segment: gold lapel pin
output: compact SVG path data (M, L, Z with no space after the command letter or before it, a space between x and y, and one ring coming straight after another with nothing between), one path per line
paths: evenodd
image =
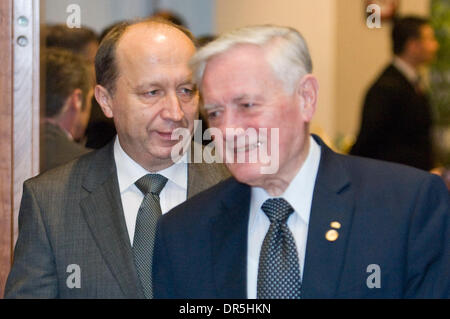
M339 229L341 228L341 224L337 221L334 221L330 223L330 226L335 229Z
M333 242L333 241L337 240L338 236L339 238L339 234L336 230L332 229L333 230L329 230L325 235L325 238L329 241Z

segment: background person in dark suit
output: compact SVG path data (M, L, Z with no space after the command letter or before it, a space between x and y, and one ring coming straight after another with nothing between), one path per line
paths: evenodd
M359 134L350 154L401 163L430 171L434 166L432 131L432 112L424 84L420 76L420 69L432 61L439 46L434 36L434 32L428 21L417 17L404 17L395 22L392 33L393 51L395 56L393 61L382 73L369 90L365 98Z
M94 79L90 69L91 65L80 56L64 49L50 48L45 51L46 80L45 85L46 92L45 119L40 159L42 172L68 162L88 152L90 150L74 141L82 136L88 122L93 94Z
M86 59L90 65L90 72L92 73L92 77L95 77L94 62L99 43L98 35L91 29L85 26L78 28L70 28L64 24L55 24L53 25L48 25L43 29L45 36L46 48L62 48L78 54ZM90 112L88 115L88 125L78 128L79 131L76 135L75 141L80 142L88 148L91 149L101 147L94 147L94 144L88 145L87 134L91 132L91 122L96 120L97 110L101 112L96 102L94 97L92 97ZM114 129L113 133L108 141L112 140L116 133ZM104 132L97 132L100 136ZM102 146L106 145L108 143L104 143Z
M153 247L150 230L157 217L199 192L215 184L227 175L226 169L220 165L197 163L191 164L181 161L174 163L171 156L172 147L178 142L170 140L171 132L179 127L192 131L198 111L198 95L187 64L195 49L190 32L163 21L149 20L119 26L111 31L101 43L96 59L96 97L106 115L114 119L118 134L115 140L103 148L25 182L19 217L19 234L14 254L14 262L6 284L5 297L13 298L151 298L151 276L151 254ZM158 191L153 190L154 184L158 184Z
M223 153L227 152L235 157L243 154L247 161L225 163L234 177L221 183L184 203L159 220L154 258L154 292L156 298L377 298L450 297L450 253L449 195L439 176L401 165L337 154L332 151L317 137L309 135L309 125L316 109L318 87L306 43L295 29L272 26L256 26L239 29L225 34L198 51L191 61L204 100L205 110L211 126L219 129L222 134ZM226 143L237 138L228 128L267 130L268 136L255 140L248 139L242 147ZM263 148L279 158L279 170L271 174L264 174L262 170L268 164L254 155ZM270 143L274 134L279 134L279 144ZM257 158L256 163L247 160Z

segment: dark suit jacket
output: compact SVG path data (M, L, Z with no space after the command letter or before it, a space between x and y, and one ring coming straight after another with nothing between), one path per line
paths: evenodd
M136 271L122 207L113 152L113 141L107 146L25 182L19 217L19 234L14 255L14 262L6 284L5 297L11 298L144 298L143 292ZM188 198L229 176L228 172L222 165L204 164L200 163L188 165ZM81 272L81 288L68 288L67 282L76 284L74 268L69 265L78 265Z
M362 120L359 134L350 154L400 163L426 170L433 168L432 140L432 114L427 95L417 93L414 87L396 67L389 65L369 90L366 96L362 113Z
M43 141L41 148L41 172L42 172L60 165L68 163L70 161L75 159L91 150L69 139L65 132L61 128L49 123L45 124Z
M441 179L435 175L401 165L336 154L320 141L322 149L321 159L313 197L308 231L302 287L302 298L371 298L450 297L450 248L449 195ZM158 227L154 258L154 298L246 298L247 288L247 248L248 226L251 188L231 178L189 200L161 218ZM326 240L325 236L332 221L338 221L341 225L338 239L334 242ZM372 284L376 274L380 275L380 288L368 288L367 281ZM378 264L380 272L375 273L371 267Z

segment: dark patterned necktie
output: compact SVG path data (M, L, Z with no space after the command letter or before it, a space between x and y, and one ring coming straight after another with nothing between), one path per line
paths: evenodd
M144 290L144 295L149 299L153 297L152 284L152 263L156 224L159 217L162 213L161 211L159 195L168 180L165 177L158 174L148 174L138 180L135 184L144 195L144 198L140 206L137 216L133 244L133 252L136 268Z
M262 246L259 261L257 287L257 297L260 299L295 299L300 298L301 288L301 279L297 251L294 239L287 225L287 220L294 210L287 201L281 198L267 199L261 207L264 212L268 217L271 223Z

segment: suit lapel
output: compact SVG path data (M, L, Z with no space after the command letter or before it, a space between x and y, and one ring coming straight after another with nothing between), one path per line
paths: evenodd
M226 191L225 198L221 204L221 210L212 223L212 231L211 238L213 277L215 281L217 298L236 298L245 299L247 296L246 272L247 274L247 238L250 201L250 187L236 182Z
M188 166L188 177L187 198L189 199L206 188L203 186L203 182L205 178L208 178L207 173L202 167L203 165L199 163L189 163Z
M315 137L316 141L321 145L322 151L320 164L313 196L309 225L302 285L302 298L333 298L338 290L341 270L343 266L352 218L354 201L353 192L350 186L350 180L345 169L337 156L319 139ZM338 235L336 240L329 231L336 231ZM340 227L332 227L332 222L338 222Z
M83 183L83 187L89 192L88 196L81 201L80 205L87 223L106 263L119 284L124 294L128 298L142 298L144 297L136 271L122 207L113 153L113 142L95 154L96 158L92 162L89 172Z

